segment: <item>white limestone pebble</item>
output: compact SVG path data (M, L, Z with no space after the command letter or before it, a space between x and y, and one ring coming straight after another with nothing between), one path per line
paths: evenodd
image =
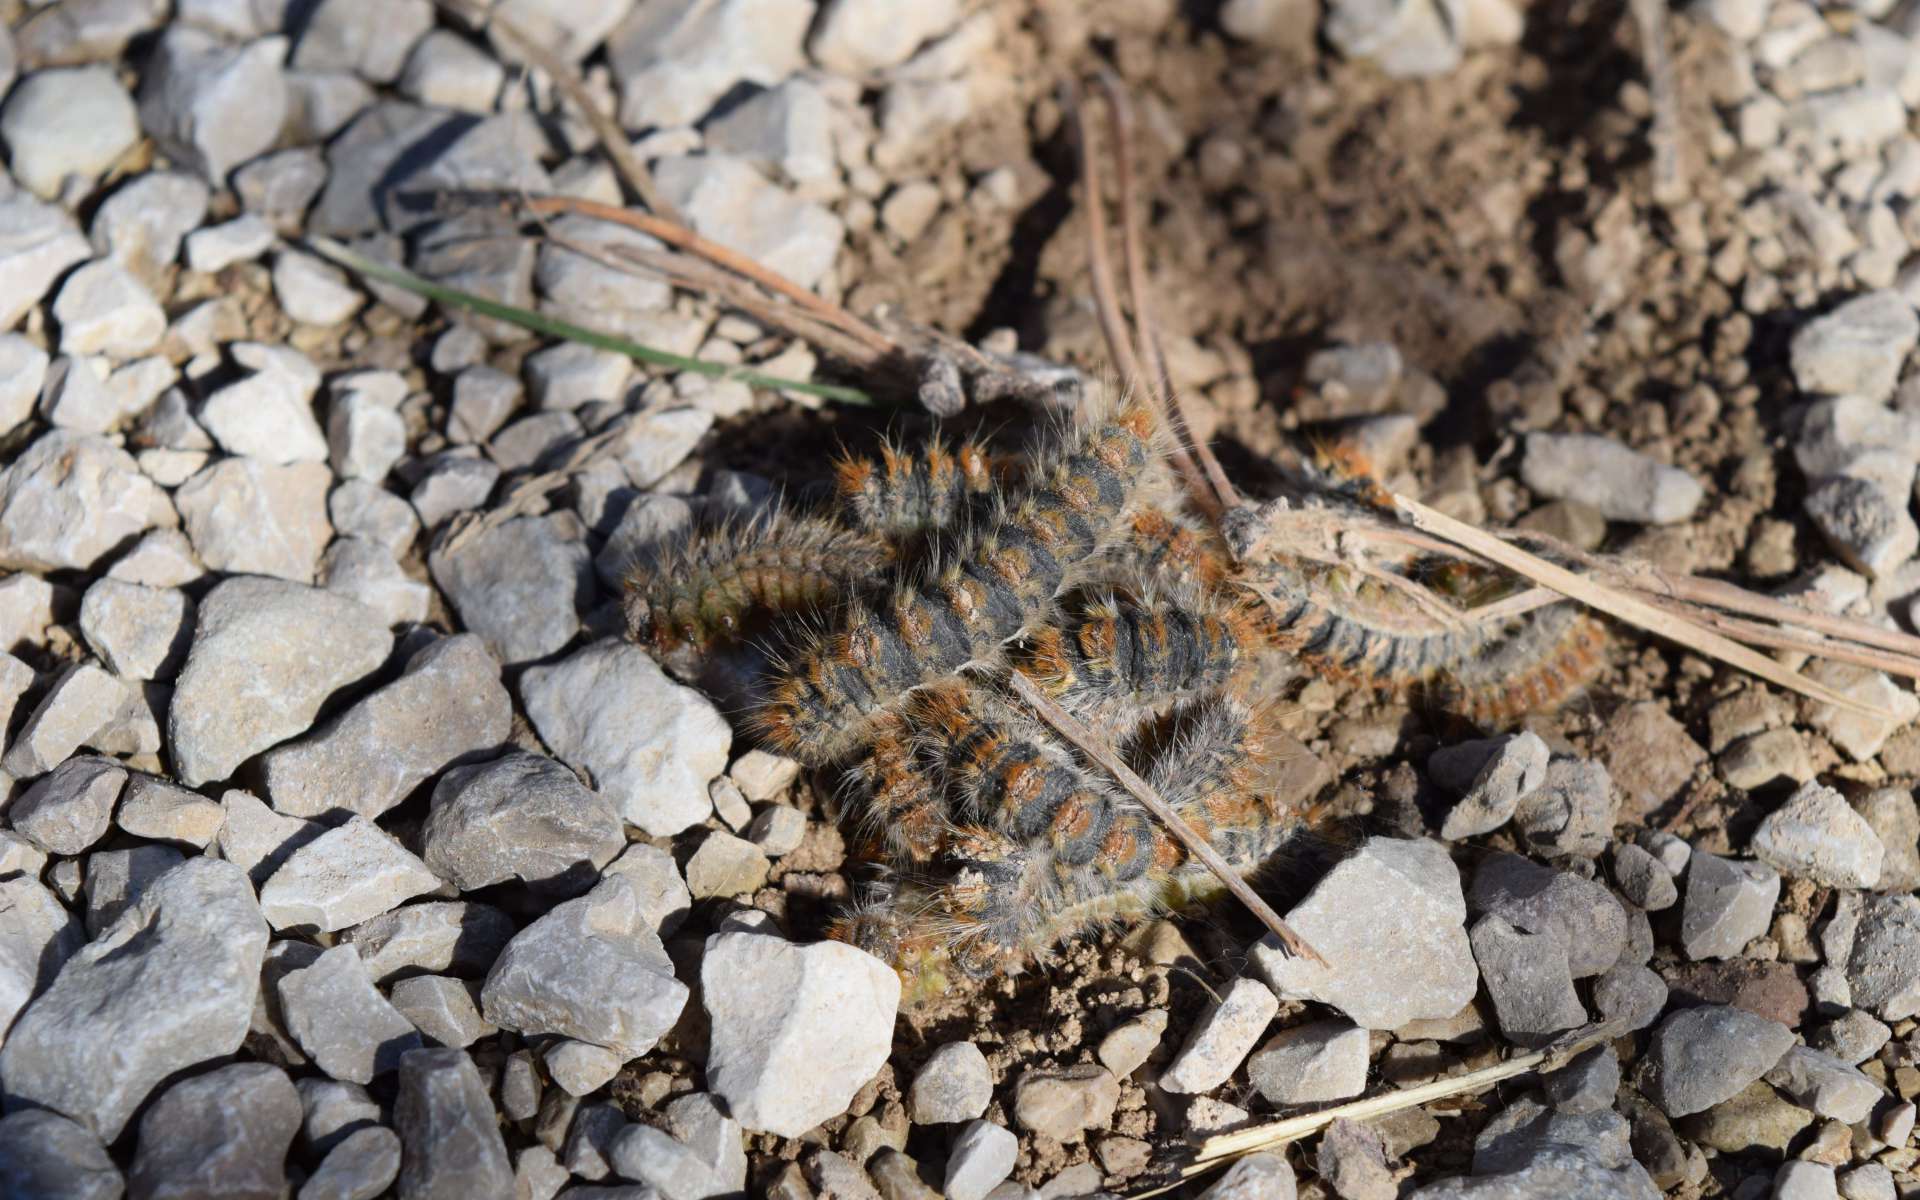
M1374 837L1333 869L1285 919L1331 966L1291 957L1271 935L1257 943L1250 953L1252 967L1283 997L1318 1000L1339 1009L1365 1028L1395 1029L1414 1019L1452 1017L1472 999L1480 981L1465 929L1466 907L1458 872L1443 846L1433 841ZM1393 897L1394 921L1380 921L1381 897Z
M618 120L627 128L695 124L726 92L743 82L769 86L786 78L804 65L802 42L814 13L813 0L645 0L609 35L607 54L622 97Z
M178 588L153 588L104 577L88 587L82 602L79 620L81 633L88 645L115 675L128 679L171 679L184 659L191 640L195 610L192 600Z
M1129 1076L1150 1058L1161 1042L1168 1024L1168 1010L1156 1007L1137 1015L1102 1037L1096 1051L1097 1059L1119 1079Z
M414 897L440 890L445 884L395 838L365 817L357 816L297 849L260 889L260 908L275 930L337 931L390 911Z
M22 185L44 199L56 199L70 176L92 182L137 142L140 130L133 101L110 66L96 65L36 71L14 87L0 113L0 137L6 140L11 173Z
M12 1103L38 1104L72 1116L104 1140L113 1141L156 1084L185 1069L232 1054L248 1034L268 932L243 871L231 864L202 857L188 860L156 880L112 926L70 958L50 987L16 1021L0 1051L0 1083Z
M210 183L223 185L234 168L270 149L281 130L289 110L289 91L283 66L288 42L281 36L265 37L236 46L183 23L170 23L143 73L138 108L141 124L172 160L195 170Z
M474 902L430 901L408 904L346 930L342 939L357 946L374 981L384 984L415 974L434 973L469 978L484 976L516 931L515 922L498 908Z
M1011 1174L1016 1163L1019 1148L1017 1136L1003 1127L984 1120L973 1120L963 1127L950 1150L942 1189L948 1200L982 1200Z
M382 615L390 626L424 623L430 611L434 594L430 586L413 578L401 567L387 547L369 538L341 535L328 546L319 566L319 582L324 589L350 597Z
M247 758L308 729L323 703L344 687L372 675L387 660L393 638L380 615L345 597L280 580L238 577L221 583L201 601L187 662L179 674L168 715L168 739L180 781L191 787L226 778Z
M683 923L691 908L691 894L672 856L662 849L643 842L633 842L603 870L603 876L622 875L632 883L646 923L663 937L669 936Z
M1755 856L1787 875L1805 878L1824 885L1846 888L1872 888L1879 880L1885 849L1872 827L1836 790L1810 780L1763 820L1751 839Z
M288 971L277 980L277 995L286 1028L318 1068L337 1080L362 1084L397 1068L403 1055L423 1045L419 1030L374 988L357 947L349 942L326 949L306 965Z
M80 923L38 878L37 873L0 876L0 908L9 918L0 924L0 1044L4 1041L7 1028L30 1000L53 981L63 963L85 944L86 936Z
M394 1105L394 1123L403 1146L396 1194L403 1197L468 1198L512 1196L513 1176L489 1089L466 1051L449 1048L427 1048L408 1052L400 1062L398 1095Z
M45 298L55 282L70 267L91 257L92 247L65 211L21 192L0 202L0 328L11 328Z
M1545 779L1551 753L1543 740L1528 730L1500 740L1468 785L1460 801L1447 814L1440 833L1446 840L1459 840L1493 831L1510 820L1521 798L1537 789Z
M1706 1110L1732 1097L1773 1069L1795 1041L1793 1033L1782 1024L1741 1009L1715 1003L1671 1013L1655 1030L1641 1068L1642 1090L1671 1118Z
M297 1092L283 1069L266 1062L232 1063L167 1087L141 1117L134 1157L128 1176L129 1193L147 1200L192 1200L197 1197L231 1197L278 1196L286 1189L286 1157L301 1123L302 1110Z
M464 1047L499 1031L484 1019L480 1006L480 987L477 982L436 975L420 975L401 980L392 985L388 995L392 1006L428 1039L443 1046Z
M275 257L271 278L275 297L288 317L297 323L324 327L338 325L352 316L365 302L361 293L354 288L343 271L323 259L295 250L283 249Z
M731 729L711 703L698 692L670 681L645 651L621 639L604 639L584 647L556 663L528 668L520 678L521 697L530 719L544 741L561 760L587 772L597 791L613 803L623 819L653 836L671 836L707 818L712 808L706 785L724 769L731 743Z
M735 932L709 936L701 966L702 999L712 1026L706 1080L744 1128L794 1138L846 1109L855 1092L874 1076L889 1056L900 991L899 977L887 964L851 946L836 941L800 946L768 934Z
M1689 473L1633 451L1613 439L1597 435L1528 433L1520 471L1523 482L1537 494L1555 499L1574 500L1592 507L1608 519L1665 525L1688 520L1704 499L1704 488Z
M665 194L687 214L699 234L748 255L807 287L816 284L833 264L845 235L840 220L820 205L804 201L766 181L749 163L725 155L667 157L655 165L656 179Z
M708 833L687 863L684 874L689 890L695 899L747 895L765 884L770 867L767 857L756 844L719 830Z
M226 811L222 804L208 797L150 775L136 774L130 777L114 816L114 823L124 831L137 837L176 844L193 849L205 849L222 831Z
M687 1001L688 989L675 978L673 965L657 935L648 925L631 883L625 877L609 876L586 895L559 905L515 936L493 965L481 996L487 1021L528 1036L556 1034L605 1048L623 1062L646 1052L674 1025Z
M1789 349L1791 368L1801 391L1821 395L1864 397L1868 401L1883 402L1892 395L1902 365L1920 338L1920 315L1897 291L1883 290L1857 296L1805 324L1793 337Z
M307 738L268 750L261 764L268 798L278 811L301 818L348 812L376 818L401 802L414 789L447 768L502 744L512 729L512 702L500 678L500 669L479 638L469 634L439 639L413 654L398 679L362 699Z
M596 592L590 556L577 521L569 513L537 517L519 517L455 542L438 538L428 558L429 570L468 630L481 636L497 659L511 667L548 657L572 641L580 627L579 614L592 606ZM445 462L416 485L412 500L429 528L452 514L453 505L427 502L433 480L447 480L461 489L460 506L481 504L500 472L492 463L455 459Z
M72 664L56 677L0 761L0 768L15 779L30 779L56 767L83 745L92 745L105 750L103 733L127 712L135 697L128 685L89 661Z
M137 535L154 526L175 524L177 517L164 492L142 473L131 455L103 437L55 429L40 436L0 472L0 568L41 572L69 569L88 570Z
M977 1045L969 1041L948 1042L934 1051L916 1073L908 1091L907 1102L909 1114L914 1123L923 1125L967 1121L981 1116L992 1099L993 1081L987 1060Z
M1885 1095L1880 1086L1854 1066L1830 1054L1804 1046L1793 1046L1763 1078L1798 1103L1825 1117L1853 1125L1865 1120Z
M1210 1004L1189 1033L1188 1040L1159 1078L1159 1087L1168 1092L1190 1094L1208 1091L1227 1080L1251 1051L1278 1012L1279 1003L1272 990L1260 981L1243 977L1235 980L1216 1003Z
M210 569L236 574L259 574L306 585L314 579L323 550L333 534L327 516L327 492L333 481L331 472L320 462L301 462L280 466L243 456L216 460L180 485L174 496L196 554Z
M231 350L238 362L251 369L248 375L213 392L198 409L197 419L223 450L278 465L300 462L325 462L329 455L328 443L310 406L320 384L319 372L306 357L291 349L255 343L236 343Z
M1367 1031L1346 1021L1328 1020L1297 1026L1278 1032L1255 1052L1248 1064L1248 1079L1270 1103L1281 1106L1342 1099L1358 1095L1365 1087L1369 1042Z
M922 44L951 30L961 17L960 5L953 0L932 0L904 8L891 5L884 0L827 0L816 23L807 47L814 60L825 69L842 75L861 76L905 63Z
M192 271L214 274L237 263L258 260L274 245L277 236L271 225L256 214L246 213L229 221L201 228L189 233L185 239L186 263Z
M1085 1064L1066 1068L1026 1070L1015 1084L1013 1099L1014 1119L1028 1131L1063 1142L1077 1140L1088 1130L1104 1128L1111 1122L1120 1098L1119 1081L1103 1067Z
M118 359L132 358L154 349L166 332L166 315L149 290L125 267L111 259L98 259L77 269L63 281L51 310L60 327L59 350L66 355L103 355Z
M329 1150L320 1164L301 1187L298 1200L372 1200L385 1193L399 1173L402 1149L398 1135L391 1129L376 1125L358 1128L347 1135Z
M263 883L297 849L326 830L322 824L276 813L252 793L236 788L225 791L220 802L222 815L217 841L218 856L241 867L255 884Z

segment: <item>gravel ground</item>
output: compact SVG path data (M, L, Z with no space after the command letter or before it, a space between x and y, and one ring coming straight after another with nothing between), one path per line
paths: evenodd
M808 346L605 258L653 239L573 215L533 232L448 193L486 188L624 202L592 133L510 47L419 0L0 0L0 732L0 1194L11 1197L1028 1199L1142 1191L1211 1133L1465 1073L1603 1020L1614 1034L1551 1073L1323 1133L1185 1188L1208 1197L1920 1197L1920 721L1911 681L1828 661L1807 672L1901 721L1800 702L1670 647L1622 634L1585 697L1488 738L1328 680L1295 680L1290 724L1329 815L1317 852L1268 874L1269 894L1332 966L1294 960L1225 904L1073 944L1046 968L905 1007L891 967L822 933L863 877L825 776L759 748L725 688L663 666L624 637L619 580L636 553L683 528L817 488L835 443L863 449L928 421L646 367L360 282L312 251L321 236L458 287L675 352L801 380L826 371ZM1151 266L1175 378L1252 493L1284 439L1336 429L1368 446L1396 485L1453 514L1722 575L1810 609L1913 629L1920 597L1920 370L1920 21L1907 5L1701 0L1669 15L1678 180L1650 165L1655 106L1624 5L1496 0L1114 0L500 0L495 9L570 60L692 226L833 299L1100 370L1059 80L1110 64L1138 99ZM990 432L1033 423L1007 403L957 422Z

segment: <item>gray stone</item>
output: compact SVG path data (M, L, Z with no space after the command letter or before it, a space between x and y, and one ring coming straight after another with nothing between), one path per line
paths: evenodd
M797 850L804 840L808 823L804 815L797 810L780 804L774 804L765 808L751 820L745 832L748 839L761 848L763 853L771 857L779 857Z
M330 405L328 431L331 463L337 476L348 479L358 478L377 481L383 479L406 451L406 429L404 420L394 409L363 393L353 391L338 395Z
M211 192L202 180L178 172L154 171L143 174L121 186L96 209L89 234L96 250L127 267L149 285L156 283L163 269L176 260L183 240L204 222Z
M1644 911L1661 911L1678 902L1678 888L1672 872L1650 852L1636 844L1621 842L1613 846L1613 874L1622 894L1632 903Z
M357 1130L343 1139L328 1152L319 1166L301 1187L297 1200L374 1200L392 1185L401 1168L402 1148L399 1136L389 1129L377 1126Z
M713 830L706 835L686 865L685 880L694 899L738 896L752 893L765 884L771 865L758 846L720 830Z
M317 1076L301 1078L295 1085L303 1108L302 1141L313 1155L325 1156L343 1141L358 1131L379 1125L382 1119L382 1109L362 1086Z
M296 350L242 342L233 349L237 359L254 370L246 377L213 392L199 408L198 420L221 447L231 453L279 465L297 462L324 462L328 457L328 443L310 407L320 381L319 371Z
M124 831L138 837L173 843L195 849L205 849L222 830L225 813L220 803L152 776L134 774L125 788L114 822Z
M1833 1055L1804 1046L1793 1046L1763 1078L1796 1102L1824 1117L1852 1125L1866 1119L1885 1094L1877 1084L1850 1064Z
M1920 1014L1920 897L1909 895L1885 895L1868 899L1845 970L1855 1005L1875 1012L1883 1020L1893 1022Z
M118 1200L124 1194L123 1178L97 1137L81 1125L47 1109L21 1109L0 1120L0 1193L36 1200Z
M223 184L234 167L270 149L288 112L288 89L282 68L287 40L270 36L236 47L189 26L169 25L144 73L139 99L140 123L171 159L195 170L213 184Z
M366 697L307 739L270 750L263 759L264 779L274 808L293 816L314 817L348 812L377 818L435 775L505 742L512 725L512 702L499 678L499 667L476 636L460 635L439 640L413 655L399 679Z
M1332 966L1322 966L1287 954L1273 936L1261 939L1250 952L1251 966L1284 998L1313 999L1332 1005L1366 1028L1395 1029L1414 1019L1450 1017L1471 1001L1479 981L1464 926L1466 907L1457 870L1440 843L1375 837L1334 868L1287 917L1288 924ZM1395 920L1381 923L1378 907L1383 896L1394 896Z
M1868 479L1845 476L1829 479L1809 493L1803 505L1809 517L1836 554L1851 567L1873 577L1884 576L1912 558L1920 545L1920 529L1907 511L1908 497L1904 491L1893 497L1880 485Z
M665 851L643 842L636 842L628 846L602 873L607 876L622 875L631 882L648 926L664 937L669 936L685 919L691 907L691 894L673 858Z
M194 1200L211 1195L243 1200L278 1200L286 1188L285 1159L301 1121L301 1105L294 1087L282 1070L267 1063L236 1063L178 1082L163 1092L141 1118L136 1152L128 1180L130 1193L145 1200Z
M132 100L110 65L36 71L14 87L0 113L0 138L5 138L12 176L43 199L56 199L71 175L92 183L139 140L139 124Z
M858 76L904 64L924 42L947 33L960 20L960 6L952 0L937 0L903 9L874 0L827 0L807 46L813 58L822 67L838 74Z
M164 492L142 474L130 454L101 437L54 430L41 435L0 472L0 568L40 572L68 569L91 570L133 537L157 525L174 524L175 516Z
M544 412L527 416L510 424L491 439L486 448L488 455L505 472L518 472L542 466L551 458L555 458L581 438L583 430L579 417L570 412Z
M71 267L91 257L91 246L65 211L22 193L0 200L0 298L0 328L12 328L50 292L54 283Z
M349 597L379 613L393 626L424 623L430 611L433 593L429 585L415 580L395 561L392 552L378 542L363 537L337 537L323 556L320 567L320 583L323 588Z
M558 318L604 332L638 337L671 301L671 288L663 281L636 276L615 266L626 251L659 252L664 246L646 234L608 223L571 215L559 217L552 225L553 237L541 244L534 279L545 300L541 308Z
M263 882L275 872L293 852L326 831L326 827L318 823L276 813L256 797L240 789L229 789L224 793L220 806L222 815L217 842L219 856L241 867L256 885Z
M796 77L746 100L705 128L708 150L733 156L768 170L776 170L798 185L819 185L836 181L839 170L833 143L834 113L822 90L804 77Z
M481 113L490 112L505 80L505 68L485 51L450 30L433 29L413 47L397 85L402 94L425 105Z
M1600 1045L1583 1052L1562 1067L1542 1077L1543 1094L1556 1111L1571 1115L1583 1115L1612 1109L1621 1081L1621 1071L1618 1057L1610 1045Z
M6 815L13 829L47 852L64 855L79 855L106 835L114 808L128 776L115 760L92 755L68 760L34 784L10 806ZM13 754L7 757L7 772L18 775Z
M1644 1169L1632 1161L1617 1167L1605 1166L1580 1146L1549 1146L1540 1147L1519 1169L1497 1175L1447 1179L1418 1189L1408 1195L1408 1200L1527 1200L1540 1197L1579 1196L1587 1200L1659 1200L1661 1194Z
M1738 954L1745 945L1768 930L1781 885L1780 877L1763 864L1731 860L1696 850L1689 862L1681 916L1681 946L1691 959L1728 958Z
M240 574L257 574L303 584L313 581L320 557L333 532L328 521L326 500L333 476L323 464L311 461L278 466L250 458L225 458L206 467L180 486L174 497L197 555L212 570Z
M342 688L372 675L386 661L393 639L379 615L355 602L328 592L274 579L242 578L224 581L202 600L188 660L179 676L168 717L168 737L179 779L190 787L228 777L247 758L309 728L321 705Z
M316 146L300 146L254 158L233 174L233 187L245 210L265 221L280 234L291 236L301 232L306 213L328 178L325 158Z
M652 487L683 462L714 423L714 415L698 408L673 408L659 411L651 410L622 418L613 448L632 486L643 489Z
M1458 840L1494 831L1511 818L1521 798L1537 789L1545 781L1550 755L1547 745L1534 733L1527 731L1499 740L1489 756L1472 777L1459 803L1447 813L1440 835L1447 840Z
M1252 1055L1248 1062L1248 1080L1271 1105L1284 1106L1350 1098L1364 1090L1370 1041L1366 1030L1342 1020L1327 1020L1296 1026L1275 1034Z
M433 870L467 892L515 878L551 895L572 896L591 888L604 867L626 847L621 822L607 802L580 784L575 774L554 760L516 750L501 758L448 771L434 788L430 814L421 836L424 859Z
M334 489L329 498L329 518L340 538L364 538L384 547L397 557L405 553L420 530L420 520L409 503L374 483L362 480L347 480Z
M87 644L118 677L146 680L171 678L184 660L192 635L194 605L184 592L171 588L152 588L108 578L97 581L88 588L82 602L79 625Z
M344 272L325 260L299 251L283 249L276 254L271 276L275 296L283 312L296 323L318 326L334 326L346 321L364 304L364 297L353 286Z
M1498 915L1519 930L1552 935L1565 949L1574 979L1603 973L1619 959L1627 940L1626 912L1604 885L1565 871L1554 871L1516 855L1500 854L1484 860L1476 873L1468 901L1471 911Z
M1891 1029L1862 1010L1849 1009L1833 1020L1812 1030L1807 1036L1808 1045L1813 1049L1827 1053L1844 1063L1858 1065L1877 1053L1891 1038Z
M464 445L484 442L500 429L522 398L522 385L517 377L484 364L476 364L462 369L454 380L453 402L449 412L447 435L451 442Z
M117 559L108 570L106 577L124 582L154 588L180 587L206 579L206 571L195 557L184 533L176 529L159 529L143 535L132 549Z
M1346 57L1371 59L1391 78L1415 78L1444 74L1459 64L1462 51L1462 32L1466 24L1466 5L1458 0L1394 6L1351 0L1344 0L1328 12L1326 38Z
M746 161L719 155L669 157L655 164L656 180L665 195L688 215L697 233L741 252L808 288L817 284L833 264L845 235L840 220L821 206L797 198L767 182Z
M483 977L515 934L515 924L504 912L484 904L434 901L408 905L355 926L343 935L344 940L357 946L373 980L383 984L418 974L450 974L462 977Z
M423 1045L418 1030L375 989L357 948L348 942L325 951L308 966L287 972L279 981L278 996L289 1032L319 1068L337 1080L363 1084L398 1067L403 1055Z
M40 393L49 364L47 352L22 335L9 333L0 336L0 434L9 433L27 420Z
M373 83L391 84L398 79L416 42L433 26L433 6L426 0L322 0L304 26L292 57L292 64L302 70L352 72Z
M247 1034L268 934L243 871L231 864L196 857L159 878L113 926L66 961L54 983L16 1021L0 1051L0 1084L11 1102L43 1105L76 1118L105 1140L114 1140L153 1087L177 1072L236 1051Z
M1492 1175L1523 1169L1542 1149L1557 1145L1575 1146L1607 1168L1618 1168L1633 1162L1628 1121L1607 1107L1589 1114L1570 1114L1551 1110L1530 1094L1516 1099L1482 1128L1475 1138L1473 1168L1476 1175Z
M1775 1176L1772 1194L1773 1200L1838 1200L1834 1167L1829 1165L1797 1159L1782 1164Z
M412 263L419 274L445 286L516 308L533 307L533 274L537 252L529 238L518 236L503 214L475 212L435 224L417 239ZM455 309L450 316L469 322L492 343L508 344L530 336L517 325L472 315L468 309ZM526 114L519 112L489 119L472 135L455 144L454 150L486 133L503 129L502 122L511 122L511 130L526 130L524 139L503 135L487 139L486 150L493 152L492 142L505 143L538 137ZM537 147L521 147L537 171ZM441 187L460 185L438 182Z
M456 514L483 506L502 473L499 467L487 459L451 454L437 457L415 484L409 497L422 525L431 530Z
M914 1076L907 1098L909 1116L915 1124L925 1125L966 1121L980 1117L992 1099L993 1081L986 1057L973 1042L948 1042L935 1050Z
M1808 782L1763 820L1751 839L1755 856L1784 873L1830 886L1848 888L1870 888L1879 882L1884 849L1872 826L1849 805L1837 791L1816 782Z
M237 263L254 261L265 255L275 244L276 236L272 227L258 215L248 213L230 221L195 230L185 237L186 263L191 270L210 274L217 273Z
M1881 788L1870 793L1860 801L1857 810L1885 849L1878 886L1882 890L1895 892L1920 890L1920 806L1916 806L1912 793L1904 788Z
M60 327L59 351L67 355L99 354L121 359L138 356L156 347L166 330L166 316L150 292L127 268L110 259L99 259L78 268L63 281L51 310Z
M623 402L633 363L623 355L569 341L530 355L524 364L530 394L538 407L547 410L575 409L594 401Z
M975 1120L968 1123L956 1137L949 1155L942 1189L949 1200L982 1200L1012 1173L1018 1154L1018 1139L1007 1129L984 1120Z
M1588 434L1554 434L1528 433L1521 468L1522 481L1539 496L1583 502L1611 520L1671 525L1691 518L1704 496L1704 489L1691 475L1631 450L1610 438Z
M81 948L86 939L81 925L53 894L33 875L17 874L0 877L0 911L7 912L8 920L0 925L0 1042L9 1026L30 1000L52 982L63 963Z
M1609 773L1601 763L1561 757L1550 762L1542 786L1519 798L1511 823L1527 847L1545 856L1597 857L1611 840L1617 805Z
M1368 1125L1351 1119L1341 1118L1331 1122L1323 1134L1316 1152L1316 1172L1341 1200L1395 1200L1399 1190L1388 1167L1382 1137Z
M718 3L691 3L687 0L643 0L608 37L608 56L621 94L620 123L627 128L694 124L724 95L742 82L770 86L795 73L804 63L801 44L815 11L811 0L772 0L762 3L722 0Z
M406 1054L401 1062L394 1119L402 1144L402 1164L395 1193L404 1200L473 1200L477 1197L510 1196L513 1190L512 1172L487 1087L467 1053L456 1049L419 1049Z
M1770 1071L1794 1043L1794 1035L1785 1026L1742 1009L1721 1005L1706 1005L1671 1014L1655 1029L1642 1067L1641 1090L1671 1118L1705 1110L1735 1095Z
M1876 291L1850 298L1828 313L1810 321L1794 334L1789 350L1794 379L1803 391L1816 394L1862 397L1880 403L1892 396L1902 364L1920 339L1920 315L1895 291Z
M1158 1078L1161 1090L1185 1094L1207 1092L1225 1082L1252 1050L1278 1011L1278 1001L1271 989L1257 980L1243 977L1235 980L1217 1003L1210 1004L1193 1026L1186 1043Z
M1267 1152L1258 1152L1239 1159L1214 1183L1200 1195L1200 1200L1295 1200L1297 1193L1295 1177L1285 1158L1278 1154Z
M480 635L497 658L510 667L544 657L565 646L579 629L579 613L591 608L596 593L589 552L581 541L568 537L569 525L556 517L520 517L481 532L450 549L438 544L429 557L429 569L468 629Z
M646 1052L673 1026L688 998L688 989L674 978L673 966L654 931L648 927L629 880L617 876L606 879L587 895L561 904L515 936L490 970L482 997L485 1017L497 1026L527 1035L557 1034L607 1048L626 1060Z
M705 784L723 771L732 739L730 729L714 707L699 693L671 682L644 651L624 641L610 639L590 644L555 664L529 668L521 678L521 697L535 729L559 758L588 773L599 792L615 805L622 818L653 836L671 836L704 819L712 810Z
M391 911L409 899L444 888L443 882L389 833L358 814L343 825L329 830L294 852L260 889L260 907L274 929L336 931Z
M837 941L801 947L767 934L735 932L710 936L701 965L702 998L712 1027L706 1079L744 1128L793 1137L844 1111L856 1091L871 1079L888 1057L900 990L899 976L877 958Z
M62 761L83 745L114 752L109 735L137 699L135 692L111 674L90 663L77 663L65 669L51 684L0 762L7 774L20 780L40 775Z
M88 857L85 887L88 933L96 936L118 919L119 915L134 903L152 882L184 861L183 853L171 846L140 845L127 849L95 852Z
M1577 996L1567 959L1569 947L1555 931L1523 932L1492 912L1481 917L1470 933L1473 949L1503 1033L1518 1045L1537 1047L1550 1043L1557 1034L1584 1024L1587 1015Z
M499 1031L482 1017L478 983L444 976L422 975L398 981L390 989L391 1005L426 1037L443 1046L462 1048Z
M1121 1095L1118 1081L1105 1069L1090 1064L1056 1069L1028 1069L1014 1085L1013 1112L1017 1123L1030 1132L1064 1142L1078 1140L1086 1130L1104 1128L1111 1121Z

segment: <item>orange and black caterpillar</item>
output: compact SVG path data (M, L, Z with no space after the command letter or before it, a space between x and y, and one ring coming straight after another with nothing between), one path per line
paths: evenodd
M839 603L890 558L886 544L876 537L820 518L775 513L771 518L730 522L669 543L635 565L625 578L623 604L628 627L635 637L664 654L686 647L704 651L718 642L737 639L755 616L823 610Z
M853 600L828 631L803 650L776 676L758 719L762 734L778 750L814 765L845 757L869 734L880 714L916 687L951 676L967 665L997 664L1009 639L1047 622L1059 592L1080 582L1085 568L1118 535L1129 511L1160 483L1157 425L1151 406L1138 397L1074 431L1042 458L1023 494L955 538L948 565L901 584L884 601Z
M951 451L937 438L917 453L890 442L883 444L878 460L844 456L834 463L835 492L848 524L897 544L956 527L998 493L1007 475L1006 465L997 463L982 442L967 441Z

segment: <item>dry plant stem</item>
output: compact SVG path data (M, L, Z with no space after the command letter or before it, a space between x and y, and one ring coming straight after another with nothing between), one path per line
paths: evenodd
M1779 686L1876 719L1896 721L1895 715L1861 702L1788 669L1770 657L1703 627L1691 618L1668 613L1624 591L1587 578L1531 554L1488 533L1396 493L1393 499L1400 512L1417 528L1453 542L1513 572L1625 622L1742 669Z
M1760 617L1900 654L1920 657L1920 638L1859 620L1814 612L1714 579L1692 576L1673 577L1656 571L1628 569L1627 582L1644 591Z
M1210 521L1217 521L1222 510L1185 445L1186 439L1168 418L1166 396L1156 394L1154 385L1144 371L1121 311L1109 250L1103 188L1091 132L1078 91L1070 82L1063 86L1063 101L1071 116L1078 145L1084 206L1087 213L1089 272L1098 318L1111 355L1128 387L1144 389L1156 398L1156 410L1166 428L1176 434L1169 454L1186 485L1186 490Z
M662 219L684 223L676 208L662 196L649 171L633 152L620 126L599 107L575 68L506 19L468 0L437 0L442 7L456 12L480 28L490 26L554 82L590 126L617 172L639 200Z
M1553 589L1540 586L1534 586L1512 596L1472 609L1465 614L1465 619L1476 624L1492 623L1516 618L1544 606L1561 601L1564 597Z
M594 217L643 232L753 281L782 296L881 355L892 355L898 349L891 339L847 311L742 254L707 239L679 223L585 199L562 196L540 196L521 199L521 207L530 214L574 213Z
M1174 387L1152 309L1144 258L1144 245L1139 206L1135 201L1132 156L1134 124L1131 106L1124 88L1110 70L1102 69L1096 77L1108 103L1112 131L1118 204L1121 215L1123 255L1139 348L1147 355L1165 414L1183 452L1189 446L1203 469L1212 495L1211 515L1240 504L1239 496L1208 445L1194 436L1182 399Z
M1874 649L1838 644L1822 637L1711 611L1702 611L1665 597L1651 596L1648 602L1666 611L1695 620L1737 639L1757 646L1805 653L1920 680L1920 659Z
M1043 720L1117 780L1126 791L1163 823L1196 859L1211 870L1235 897L1279 938L1290 954L1328 967L1327 961L1291 928L1200 835L1175 812L1143 779L1128 768L1098 736L1058 705L1021 672L1015 670L1011 677L1012 688Z
M1681 162L1677 88L1668 45L1666 25L1667 5L1660 0L1630 0L1630 8L1639 33L1652 110L1649 140L1652 152L1653 196L1660 203L1672 203L1685 197Z

